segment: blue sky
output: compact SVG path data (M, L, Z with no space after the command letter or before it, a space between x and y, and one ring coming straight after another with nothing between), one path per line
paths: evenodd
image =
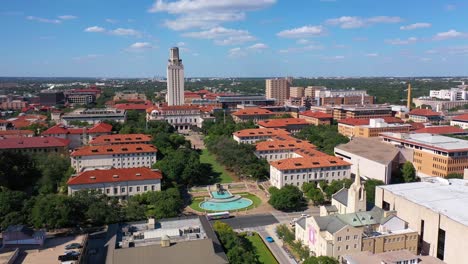
M78 0L3 0L0 6L0 76L44 76L143 77L164 76L170 46L178 45L181 49L181 56L185 66L186 76L220 76L224 77L269 76L423 76L468 75L468 1L418 0L241 0Z

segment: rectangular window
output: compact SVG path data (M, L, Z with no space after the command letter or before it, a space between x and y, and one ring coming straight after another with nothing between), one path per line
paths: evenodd
M347 242L350 238L350 236L346 236L346 237Z
M144 191L147 191L147 186L144 186Z
M132 192L133 191L133 187L129 187L129 192Z
M125 188L123 186L121 189L121 193L125 193Z
M444 260L445 242L445 230L439 228L438 233L437 253L437 258L441 259L439 260Z
M106 194L109 194L110 193L110 189L108 187L106 190Z
M341 241L341 237L338 237L337 240L339 243Z
M114 190L114 194L117 194L118 192L118 188L114 188L113 192Z
M137 192L140 192L140 186L137 186L136 189Z
M153 184L151 187L152 192L153 191L155 190L155 186Z

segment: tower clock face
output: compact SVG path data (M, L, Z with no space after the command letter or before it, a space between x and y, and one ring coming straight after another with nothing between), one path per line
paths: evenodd
M316 237L317 233L314 227L310 225L309 228L309 242L313 245L315 245L316 241Z

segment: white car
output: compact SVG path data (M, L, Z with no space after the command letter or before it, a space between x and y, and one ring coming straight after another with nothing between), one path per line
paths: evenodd
M305 213L301 214L301 217L309 217L311 215L307 214L303 214Z

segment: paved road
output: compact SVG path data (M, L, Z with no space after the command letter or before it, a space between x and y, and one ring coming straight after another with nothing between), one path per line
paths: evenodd
M280 264L296 264L296 261L287 254L281 246L279 238L269 229L266 229L258 232L260 236L261 236L265 243L273 254ZM265 241L265 237L266 237L269 236L273 237L274 241L273 243L269 243Z
M278 211L273 211L272 213L278 221L282 224L286 224L288 223L295 218L299 218L301 215L302 214L307 214L311 216L319 216L320 212L319 208L317 207L314 207L310 208L306 209L308 210L303 211L287 213Z
M241 229L252 228L270 225L279 223L279 221L271 214L257 214L259 215L239 216L227 219L220 220L228 224L234 229Z

